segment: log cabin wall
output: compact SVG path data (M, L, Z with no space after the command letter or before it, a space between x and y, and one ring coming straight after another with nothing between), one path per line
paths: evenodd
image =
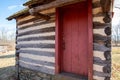
M93 78L96 80L110 80L111 72L111 17L110 19L111 15L110 8L109 8L111 3L110 4L110 0L93 0L93 11L92 9L93 13L93 49L94 47L93 56L94 54L93 59L94 59L93 62L94 63L93 66L93 73L94 71L93 75L94 73ZM107 4L107 8L103 6L106 4ZM105 9L109 9L108 10L104 11ZM109 2L106 2L107 1Z
M54 68L55 62L55 9L51 9L49 10L48 10L41 12L48 15L52 18L48 21L44 20L41 19L30 15L18 18L17 21L18 28L17 29L18 32L17 37L17 43L16 47L17 49L17 53L19 53L19 66L38 71L50 74L54 74L55 70L55 66Z
M33 80L33 77L38 76L39 72L40 73L55 74L55 9L51 9L41 12L44 14L50 15L51 19L47 21L30 15L24 16L17 18L17 33L16 52L19 53L19 70L21 78L25 75L25 76L29 77L28 76L32 78L31 80ZM110 80L111 70L111 23L110 12L103 12L102 5L102 0L93 0L93 4L92 2L93 7L92 12L93 10L93 49L94 47L93 54L93 75L93 79L96 80ZM51 79L51 75L45 77L50 78L46 80L54 80L56 79ZM31 75L33 72L35 76ZM29 80L25 78L24 78L22 79ZM64 79L67 80L71 80L69 79ZM38 71L38 75L37 73ZM42 74L44 75L46 74ZM36 78L34 79L36 80ZM56 80L58 80L57 78ZM61 80L60 78L59 80Z

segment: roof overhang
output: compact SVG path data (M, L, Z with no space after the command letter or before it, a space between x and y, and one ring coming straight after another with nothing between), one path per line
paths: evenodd
M35 13L36 12L48 9L53 8L60 7L71 4L83 1L87 1L85 0L56 0L52 2L47 4L42 5L35 7L31 8L34 9Z
M36 6L45 4L49 3L53 1L56 1L54 0L31 0L23 4L25 6L32 7L36 5Z
M15 19L20 16L24 14L29 13L29 10L30 12L32 8L32 11L37 12L38 12L52 8L62 7L63 6L75 3L83 1L87 1L85 0L49 0L51 1L51 2L43 4L44 5L40 5L35 7L30 8L26 8L12 15L7 18L9 20ZM32 2L30 2L35 0L33 0L26 2L24 5L28 5L28 6L32 4ZM41 1L41 2L44 1L50 1L48 0L40 0ZM40 1L38 0L37 0L36 1ZM34 3L35 4L37 2Z
M29 12L29 8L26 8L22 10L17 12L17 13L14 14L8 17L7 20L11 20L16 18L24 14L30 13Z

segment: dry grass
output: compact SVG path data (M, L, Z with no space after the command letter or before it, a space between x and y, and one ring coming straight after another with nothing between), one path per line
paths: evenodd
M15 56L14 58L15 53L13 52L10 52L6 53L1 53L0 56L0 68L2 68L10 66L14 66L15 64Z
M112 50L112 79L110 80L120 80L120 47L113 47Z

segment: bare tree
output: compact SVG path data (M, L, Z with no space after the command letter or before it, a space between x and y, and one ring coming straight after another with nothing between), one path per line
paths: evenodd
M120 42L120 25L116 25L118 26L114 26L112 29L112 39L114 45L115 43L115 46L118 46Z
M7 33L6 35L7 30L3 27L1 30L1 39L3 42L7 42Z

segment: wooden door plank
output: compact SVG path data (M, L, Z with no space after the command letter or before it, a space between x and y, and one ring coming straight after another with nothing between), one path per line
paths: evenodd
M79 68L80 64L79 63L78 48L79 43L78 38L78 32L79 34L78 29L79 29L78 20L79 19L78 16L79 15L78 11L79 13L78 9L76 9L72 10L74 9L70 10L74 12L75 13L71 13L71 23L70 21L72 28L72 32L71 30L72 36L72 59L71 57L72 61L72 72L76 73L74 74L79 74L80 69Z
M80 21L81 23L79 25L85 26L81 24L84 24L85 21L87 23L85 24L89 27L85 27L87 28L87 31L83 30L86 28L82 28L84 29L80 28L78 30L80 31L78 31L80 34L77 36L83 35L80 37L82 37L86 36L85 39L84 38L81 42L81 38L78 38L79 45L78 46L78 51L77 50L77 48L75 49L76 51L80 53L79 54L78 57L80 58L76 59L74 59L73 62L71 61L73 60L68 60L69 62L72 62L68 64L66 64L67 62L66 58L66 57L63 58L64 54L62 55L60 54L63 52L59 51L57 54L59 53L59 57L58 55L59 58L63 59L62 61L61 62L64 63L62 67L64 67L65 71L66 69L66 72L77 73L76 69L74 70L72 70L72 66L75 67L77 62L78 60L78 67L79 65L78 74L81 75L83 74L88 76L90 80L92 80L92 63L91 65L92 61L92 29L91 27L92 23L91 10L92 12L91 7L90 3L91 5L91 0L88 0L88 5L89 3L90 8L87 6L86 7L86 10L89 12L83 12L85 13L90 16L85 16L88 18L86 18L87 20L86 21L83 19L82 19L84 15L82 16L80 16L80 17L82 21ZM60 8L60 12L62 12L61 9L65 9L66 8L66 10L70 10L68 9L67 8L73 6L71 7L75 7L76 4L73 5L75 6L71 5ZM67 57L69 59L70 59L70 56L71 58L74 56L71 56L71 53L69 55L65 54ZM60 20L59 23L60 24L56 27L60 27L58 28L62 27L61 24L62 24ZM74 50L72 46L69 51L75 52L74 51ZM58 35L62 35L61 32L62 34L61 30L58 30L60 34ZM65 65L71 65L71 68L70 66L68 67L64 66L66 67L63 66ZM61 42L62 38L58 38L60 39L60 42L58 43L62 44ZM74 39L71 43L73 42L76 44L74 41L76 41L76 39ZM68 21L71 19L69 18L65 19ZM60 51L61 49L60 47L62 46L60 46L56 48L60 48ZM81 55L81 53L82 53L84 52L86 53ZM81 33L83 31L87 33ZM61 65L61 64L60 62L58 67ZM80 11L81 11L81 9L77 9ZM72 14L74 11L71 11ZM85 68L84 69L82 68L83 66ZM62 68L61 71L64 71ZM86 4L87 5L87 1L86 0ZM69 36L67 39L69 40ZM85 43L88 45L84 45ZM87 46L87 48L82 48L85 47L86 47ZM85 7L84 5L80 5L83 6ZM76 60L77 60L75 63L74 62ZM86 70L85 67L86 67L87 67ZM71 45L73 46L72 43ZM81 47L82 44L83 46ZM84 59L87 58L86 60ZM74 71L75 71L76 72L72 72ZM72 28L71 30L73 30ZM75 32L74 34L76 34ZM87 36L85 35L87 34ZM68 42L67 40L66 42ZM88 56L89 54L89 58ZM74 64L75 66L73 66ZM88 24L90 25L87 25ZM66 62L65 62L64 61L66 61ZM84 64L85 63L87 64Z
M78 18L82 18L80 19L79 20L79 26L80 24L79 31L80 34L79 37L80 35L79 40L79 49L80 53L79 51L80 63L80 68L83 68L79 70L81 71L78 73L84 74L82 75L87 75L88 74L87 69L88 69L87 60L88 62L87 57L88 57L87 52L88 54L87 45L88 40L87 36L88 38L87 29L87 11L85 6L83 10L82 9L83 13L79 12L82 14L78 16L80 17Z
M66 49L63 49L63 70L66 72L70 72L71 70L71 25L69 23L71 19L69 16L70 16L68 13L68 11L63 10L63 35L62 33L63 36L63 40L64 38L63 43L63 47Z

